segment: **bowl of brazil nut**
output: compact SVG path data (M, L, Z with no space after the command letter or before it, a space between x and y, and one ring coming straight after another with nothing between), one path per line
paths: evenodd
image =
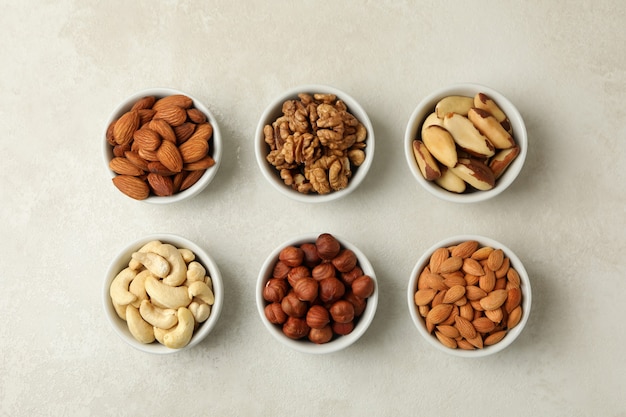
M344 239L329 233L308 234L290 239L273 250L264 262L258 277L256 289L256 301L259 314L264 325L271 335L286 346L305 353L322 354L340 351L355 343L367 330L373 319L377 308L378 298L377 283L373 268L364 254L356 247Z
M103 140L103 152L105 165L114 186L127 197L149 203L168 204L191 198L204 190L215 177L222 159L222 139L216 119L204 104L189 94L171 88L153 88L137 92L127 98L114 109L107 122Z
M442 351L459 357L484 357L501 351L511 345L521 333L530 315L532 300L531 284L523 264L513 251L501 243L486 237L475 235L459 235L442 240L431 247L420 257L411 274L408 287L408 304L410 315L419 332L429 344Z
M374 131L367 113L356 100L343 91L324 85L302 85L282 93L269 104L259 120L255 135L255 153L257 162L263 175L270 184L282 194L301 202L326 202L338 199L354 191L362 182L366 176L374 157Z
M404 139L405 156L410 170L420 185L436 197L450 202L469 203L484 201L498 195L512 184L522 169L528 150L527 132L523 118L517 109L505 96L491 88L479 84L463 83L442 88L426 96L417 106L409 118Z
M106 316L116 334L132 347L144 352L158 354L168 354L191 348L206 338L216 325L223 306L224 293L221 275L217 265L206 251L188 239L172 234L153 234L134 241L121 250L113 259L106 273L103 288L103 303Z

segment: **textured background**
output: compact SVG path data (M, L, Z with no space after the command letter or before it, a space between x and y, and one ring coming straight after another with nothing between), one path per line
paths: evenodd
M0 416L179 415L339 415L626 416L623 398L626 294L626 186L626 106L625 3L614 1L439 2L311 1L15 1L4 5L0 20L0 154L1 214L0 299ZM407 313L406 288L411 270L423 251L446 236L469 233L483 234L507 244L524 262L532 278L534 305L527 329L508 350L487 359L465 360L438 353L420 338ZM254 285L260 266L273 247L300 233L325 231L344 236L370 257L380 284L379 310L370 329L356 345L335 355L309 356L283 348L264 330L254 305ZM422 98L436 88L462 81L482 83L502 92L517 104L527 123L530 146L526 166L512 187L492 201L468 206L441 202L420 189L405 164L402 141L409 115ZM127 347L105 321L101 301L102 277L112 257L129 242L152 232L175 232L196 241L214 256L224 275L227 304L213 334L195 349L164 357L147 355ZM287 88L310 83L332 84L359 100L371 116L376 136L376 155L370 174L357 191L341 201L313 206L287 200L264 181L254 159L253 134L260 114L272 99ZM108 179L100 150L106 119L122 99L142 89L157 86L179 88L203 100L218 119L225 139L224 161L214 182L195 199L166 208L136 203L120 195Z

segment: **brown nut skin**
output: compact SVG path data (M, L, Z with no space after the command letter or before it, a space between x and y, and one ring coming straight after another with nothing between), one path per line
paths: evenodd
M280 303L273 303L266 305L264 310L266 318L273 324L283 324L287 320L287 316L283 310Z
M340 335L346 335L352 332L354 328L354 322L352 321L350 322L345 323L333 322L332 325L332 329L335 334Z
M335 301L340 299L345 293L345 286L338 278L334 277L330 277L319 281L319 296L322 302L327 303L331 303Z
M303 265L291 268L287 276L287 280L292 287L294 287L296 281L302 278L310 277L311 273L309 269Z
M344 300L348 301L353 304L354 308L354 313L355 317L361 316L365 309L367 305L367 300L357 296L351 291L347 291L343 298Z
M358 265L350 271L341 274L341 279L347 286L351 286L353 281L357 278L363 275L363 271Z
M287 265L291 267L295 267L301 265L303 261L304 256L304 252L298 247L292 246L288 246L283 248L279 254L279 260L283 262Z
M332 263L339 272L348 272L352 270L357 265L357 260L356 256L352 250L348 249L342 249L336 257L332 259Z
M289 288L287 282L283 279L274 278L270 278L267 282L263 290L263 297L266 301L271 303L276 302L280 302L288 292Z
M317 280L320 281L326 278L335 277L336 275L336 270L333 264L329 262L323 262L316 266L312 270L312 277Z
M356 296L364 299L370 297L373 293L375 289L375 284L372 278L367 275L363 275L355 280L352 284L352 291Z
M282 279L287 278L288 274L291 269L291 267L281 261L279 261L274 265L272 276L275 278L280 278Z
M318 344L322 344L327 343L331 341L334 335L331 325L327 325L319 329L315 328L311 328L308 335L308 339L312 342Z
M318 253L321 259L326 260L331 260L338 255L341 248L339 241L335 237L328 233L323 233L318 236L315 243Z
M318 282L312 278L308 277L304 277L299 279L295 282L293 286L293 290L298 299L302 301L311 302L315 300L318 296Z
M304 257L303 264L311 268L315 267L316 265L320 264L321 260L317 251L317 249L314 243L304 243L299 247L303 251Z
M354 319L355 315L355 310L353 304L348 301L342 299L342 300L337 301L330 306L329 312L334 322L341 323L345 323L350 322Z
M310 330L304 319L300 318L292 317L288 317L283 325L282 330L285 335L290 338L295 340L303 338L307 336Z
M306 321L307 325L313 329L320 329L326 326L330 323L330 315L327 309L320 305L312 305L309 309L306 315Z
M281 306L283 310L288 316L292 317L296 317L300 318L305 316L308 308L307 303L302 301L297 297L293 291L291 291L281 300Z

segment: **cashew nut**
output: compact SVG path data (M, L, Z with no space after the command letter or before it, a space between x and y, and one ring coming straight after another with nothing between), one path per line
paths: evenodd
M191 298L196 297L204 302L209 305L213 305L215 300L213 292L203 281L195 281L189 284L188 293Z
M180 307L186 307L191 301L193 296L189 295L187 286L173 287L163 283L153 276L147 276L145 280L145 288L153 303L158 306L168 308L177 309Z
M121 319L125 321L126 319L126 305L120 305L114 302L112 302L112 304L116 313Z
M184 261L188 264L193 261L195 260L195 254L190 249L184 248L180 248L178 249Z
M184 307L180 307L177 311L178 323L175 328L168 332L163 337L163 344L170 348L177 349L186 346L190 341L193 334L195 322L194 317L188 309Z
M196 261L192 261L187 265L187 269L186 278L189 283L196 281L203 281L206 274L206 269L200 263Z
M149 299L145 289L145 278L152 273L148 270L143 270L139 272L131 282L129 286L129 291L136 296L136 300L131 303L134 307L139 308L142 301Z
M152 326L143 319L140 314L138 309L130 305L126 306L126 318L129 329L131 333L139 342L147 344L152 343L155 339L154 332Z
M207 286L212 290L213 290L213 285L211 277L207 275L208 276L205 276L204 280Z
M157 240L154 240L147 243L143 246L136 252L140 252L144 253L149 252L153 252L153 248L157 246L162 244L163 243ZM137 270L141 269L143 265L139 262L133 259L131 259L129 263L129 265L132 269Z
M211 311L211 306L201 301L194 300L189 304L188 308L193 315L197 323L201 323L207 320L210 315Z
M147 300L143 300L139 308L139 313L144 320L155 327L163 329L169 329L176 325L178 320L176 314L176 310L172 309L162 309L153 305Z
M172 330L157 328L159 327L154 327L153 329L155 338L160 344L164 345L164 338L165 334Z
M170 244L162 244L154 249L155 253L165 258L170 265L170 270L168 275L163 278L164 283L173 287L181 285L185 280L187 267L179 250L174 246Z
M148 269L151 273L157 277L162 278L166 277L170 272L170 264L165 258L154 252L134 252L131 256L133 260L137 261Z
M124 305L128 305L136 300L136 296L129 291L129 285L136 275L136 271L128 267L118 273L111 283L109 292L113 303L123 306Z

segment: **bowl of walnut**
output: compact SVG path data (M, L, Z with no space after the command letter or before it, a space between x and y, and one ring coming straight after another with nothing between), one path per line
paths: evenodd
M224 295L221 273L212 257L199 245L183 237L172 234L152 234L136 240L119 251L110 264L105 276L102 295L105 314L115 333L130 346L144 352L156 354L170 354L196 346L210 334L216 326L222 310Z
M193 96L178 90L167 88L154 88L138 92L127 98L114 109L107 122L103 140L103 151L106 167L113 184L122 194L134 200L157 204L168 204L191 198L205 189L214 178L220 165L222 153L221 133L215 118L206 106Z
M465 83L449 86L435 91L424 98L411 114L405 133L404 145L406 161L412 174L421 186L436 197L450 202L469 203L484 201L497 196L509 187L519 175L525 160L528 148L527 133L523 118L512 102L496 90L477 84Z
M364 180L373 160L374 152L374 131L368 115L359 103L345 92L326 85L303 85L285 92L271 102L261 116L255 134L255 154L260 170L268 182L281 193L299 202L326 202L338 199L354 191Z
M313 354L322 354L340 351L355 343L367 330L375 315L378 301L378 288L373 268L364 254L354 245L342 238L328 233L305 235L288 240L273 250L264 263L257 278L256 301L259 314L263 323L272 336L285 345L298 351Z
M530 315L532 300L531 284L523 264L513 251L498 241L478 235L459 235L442 240L431 247L420 257L411 274L407 295L410 315L419 332L429 344L446 353L462 357L483 357L497 353L511 345L522 332Z

